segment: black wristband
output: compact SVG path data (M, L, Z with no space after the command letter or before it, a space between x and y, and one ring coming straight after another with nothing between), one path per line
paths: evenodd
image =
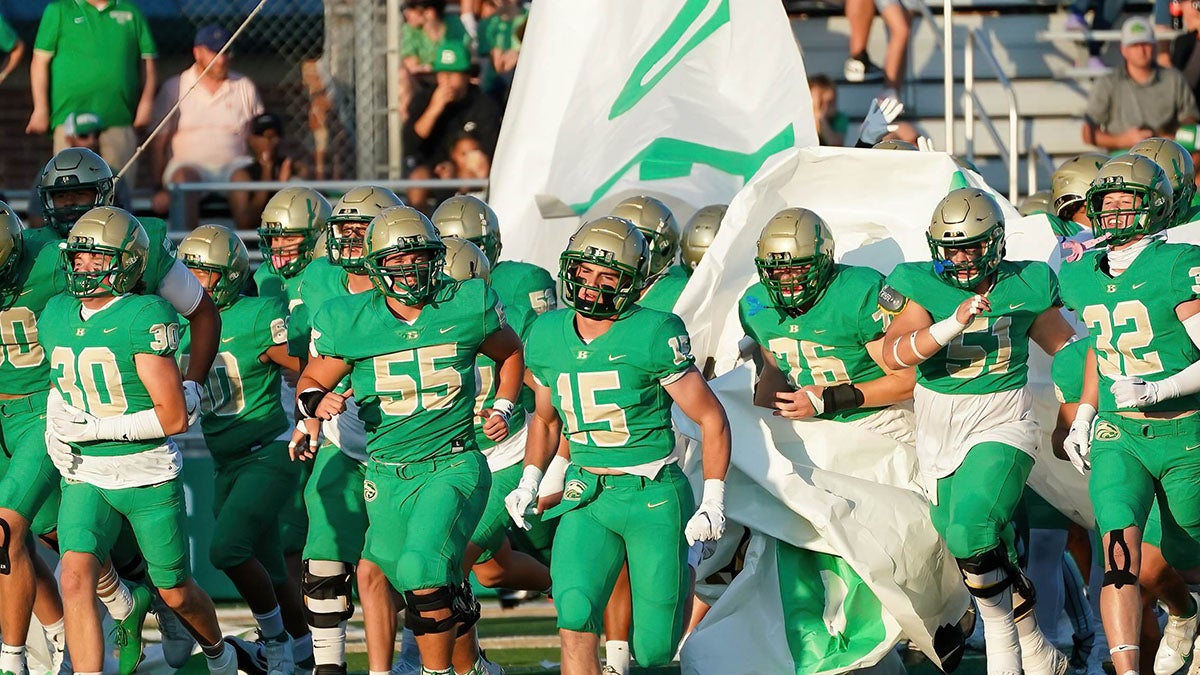
M827 387L823 391L824 413L833 413L860 408L865 400L861 391L851 383Z
M298 394L297 399L297 406L299 411L306 419L316 417L315 413L321 401L328 392L317 388L312 388Z

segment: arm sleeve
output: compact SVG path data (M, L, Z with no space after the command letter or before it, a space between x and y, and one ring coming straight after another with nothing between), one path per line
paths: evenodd
M484 282L480 283L485 283L483 307L483 314L484 324L483 337L487 337L507 324L507 320L504 308L498 296L492 288Z
M883 286L883 277L872 278L871 283L867 285L865 295L860 306L858 328L861 341L864 345L880 338L884 335L886 328L884 319L885 315L879 304L879 295Z
M51 3L45 9L38 27L34 43L35 50L52 54L56 53L59 34L59 27L61 19L59 6L55 3Z
M138 39L140 54L143 59L153 58L157 58L157 47L147 22L143 14L135 8L137 13Z
M327 327L331 326L330 310L325 307L316 312L311 329L311 355L315 355L338 357L340 356L336 347L334 333L327 331ZM291 318L294 322L295 315Z
M669 384L693 367L695 360L690 348L690 338L682 321L678 316L671 314L661 323L652 342L648 347L651 353L652 375L662 384Z
M180 328L178 316L168 303L156 300L149 303L137 313L131 323L129 336L131 354L147 353L162 356L171 356L178 350Z
M1048 292L1047 305L1046 309L1060 307L1064 305L1061 295L1061 289L1058 277L1048 265L1043 265L1047 279Z
M203 287L191 272L179 260L174 260L158 287L157 294L169 302L181 316L190 316L200 304L205 292Z
M288 343L288 319L286 310L282 303L274 298L265 298L260 300L262 305L256 318L254 336L257 346L264 352L272 347Z
M0 51L11 52L19 40L19 38L9 23L2 17L0 17Z

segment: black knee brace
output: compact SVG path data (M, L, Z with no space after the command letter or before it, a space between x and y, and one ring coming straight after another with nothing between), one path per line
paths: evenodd
M0 574L8 576L11 572L11 564L9 554L9 549L11 537L11 527L7 521L0 517L0 533L4 537L0 545Z
M1012 586L1019 573L1015 574L1013 566L1009 560L1003 545L969 558L956 559L968 591L973 596L983 598L994 597ZM980 584L969 579L968 575L982 576L991 574L998 577L990 583Z
M403 592L406 609L405 625L416 635L444 632L457 627L457 635L464 635L479 621L481 611L479 603L475 598L469 582L465 581L456 586L447 585L435 589L433 593L418 595L410 591ZM431 619L424 614L450 609L450 616L441 620Z
M1108 570L1104 573L1102 585L1107 586L1111 585L1118 589L1126 585L1134 585L1138 583L1138 577L1131 572L1132 564L1130 549L1124 537L1123 530L1114 530L1108 533L1109 539L1106 562ZM1118 561L1115 554L1120 549L1124 561Z
M310 572L310 560L305 560L302 581L302 590L306 623L315 628L335 628L352 617L354 610L351 593L351 578L353 574L353 566L343 563L345 572L334 576L318 576Z

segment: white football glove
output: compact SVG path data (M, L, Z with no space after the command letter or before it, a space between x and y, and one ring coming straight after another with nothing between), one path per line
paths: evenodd
M49 393L47 401L47 424L44 436L46 444L47 452L56 468L62 473L68 473L74 470L80 462L79 456L73 453L70 447L54 430L54 421L65 419L66 414L63 409L64 401L60 393L56 388L52 388Z
M200 384L191 380L183 380L182 384L184 396L185 406L189 427L193 426L199 421L201 414L201 400L203 392Z
M1081 475L1085 475L1090 469L1090 453L1092 438L1092 425L1096 415L1096 409L1088 403L1080 403L1074 420L1063 443L1064 450L1069 460Z
M54 419L48 419L48 427L53 427L53 431L62 441L70 443L81 443L99 440L99 418L86 411L64 402L62 406L62 416Z
M509 493L505 499L505 505L508 512L517 526L526 531L530 530L531 526L526 520L526 516L533 515L535 510L539 485L542 478L543 472L536 467L527 465L524 469L522 477L516 489Z
M689 547L700 541L715 541L721 537L725 528L724 503L724 481L719 479L706 479L704 484L703 497L700 506L686 524L684 534Z
M1154 382L1148 382L1136 376L1116 379L1109 389L1114 396L1116 405L1120 408L1141 408L1153 405L1160 401L1160 393L1158 384Z
M933 144L933 139L926 136L918 136L916 144L919 151L926 152L937 152Z
M873 146L881 140L887 133L896 129L893 123L904 110L904 105L899 99L891 97L880 99L874 99L859 129L859 138L862 143Z

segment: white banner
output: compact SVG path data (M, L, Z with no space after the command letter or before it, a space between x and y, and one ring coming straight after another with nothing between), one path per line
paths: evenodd
M667 203L681 224L697 209L710 203L726 203L769 158L789 148L817 144L804 66L787 17L779 0L683 0L679 2L646 2L642 0L573 0L534 3L493 166L490 201L503 226L506 254L555 270L568 238L582 220L602 215L619 200L638 193L649 193Z

